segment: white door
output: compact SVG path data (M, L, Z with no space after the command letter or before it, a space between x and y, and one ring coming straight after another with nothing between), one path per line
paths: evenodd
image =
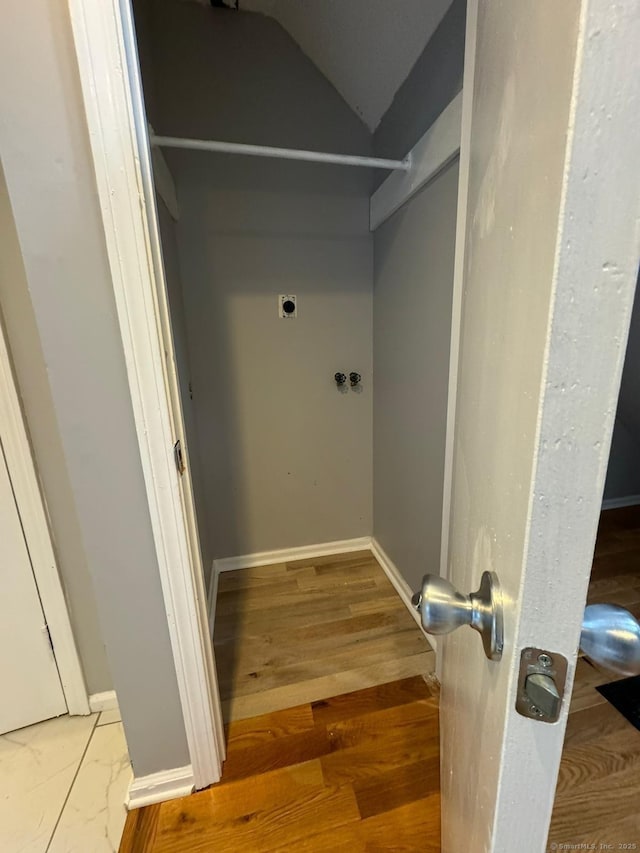
M68 712L39 597L3 451L0 443L0 590L0 681L3 699L0 703L0 734L20 728Z
M484 569L498 573L504 597L504 650L501 661L488 661L477 633L464 626L443 638L441 718L444 853L485 851L531 853L545 850L570 695L566 695L556 724L523 717L515 709L520 653L526 647L537 647L566 657L573 678L638 263L640 210L640 7L632 0L541 0L507 3L496 0L470 0L468 16L456 285L462 298L453 453L448 577L465 594L477 589Z

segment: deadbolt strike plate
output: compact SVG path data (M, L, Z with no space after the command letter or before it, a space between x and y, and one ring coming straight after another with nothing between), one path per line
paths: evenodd
M516 704L516 710L522 715L541 722L552 723L556 722L559 717L563 702L567 671L567 659L558 653L538 648L528 647L523 649L521 653ZM559 697L550 697L549 705L556 707L549 713L539 707L531 698L532 689L527 690L527 679L533 675L541 675L549 679L548 684L552 690L554 686ZM535 685L538 692L540 686Z

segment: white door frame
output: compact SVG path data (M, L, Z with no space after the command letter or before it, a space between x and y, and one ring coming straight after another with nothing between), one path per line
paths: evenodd
M108 254L164 600L195 787L200 789L220 779L224 749L224 731L208 624L205 593L198 545L190 540L195 531L186 514L174 460L171 394L163 350L162 316L157 297L164 287L153 259L161 251L156 231L149 226L149 216L154 217L155 204L149 184L150 152L130 0L68 0Z
M465 49L461 117L460 151L459 170L452 298L449 367L443 477L443 497L440 556L440 575L446 578L448 573L450 517L453 481L453 465L459 354L460 346L466 236L469 168L469 153L471 144L471 130L475 69L477 14L477 3L469 2L467 6L465 38ZM438 660L438 676L441 664Z
M91 713L81 664L71 626L52 542L45 508L32 455L3 326L0 317L0 437L29 556L51 640L61 684L69 714L86 715Z

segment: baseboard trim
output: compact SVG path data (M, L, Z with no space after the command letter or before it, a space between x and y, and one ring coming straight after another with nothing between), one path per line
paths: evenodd
M89 706L91 713L96 713L104 711L118 710L118 703L116 693L114 690L90 694L89 697Z
M640 505L640 495L632 495L618 498L611 498L603 500L602 505L603 510L622 508L632 506Z
M361 537L352 539L257 553L214 560L214 575L220 572L271 565L303 559L328 556L362 550L367 550L371 548L371 537Z
M133 779L129 789L126 806L129 810L189 795L194 789L194 777L191 764L186 766L164 771Z
M418 626L435 652L437 652L437 641L434 636L426 633L422 627L420 615L412 605L411 600L413 592L395 564L384 550L374 536L371 541L370 548L371 552L378 562Z

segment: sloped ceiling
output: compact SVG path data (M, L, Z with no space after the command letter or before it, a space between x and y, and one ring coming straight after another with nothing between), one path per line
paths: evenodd
M363 120L372 132L376 128L391 102L450 5L451 0L240 0L240 10L258 12L273 17L286 29L303 51L335 87L349 105Z

